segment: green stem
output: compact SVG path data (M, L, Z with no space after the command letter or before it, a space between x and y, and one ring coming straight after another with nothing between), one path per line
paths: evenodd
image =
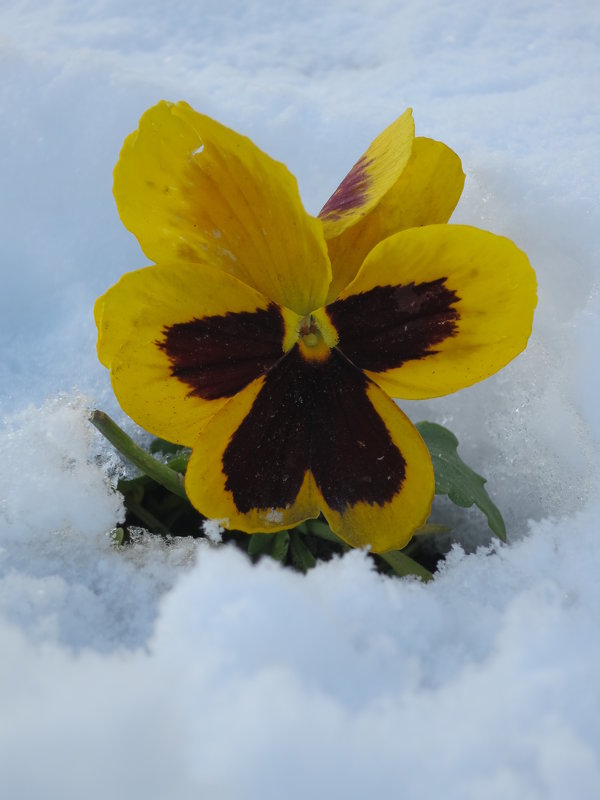
M413 531L413 537L430 536L447 533L451 531L452 527L442 524L427 523Z
M137 516L140 521L152 532L164 536L171 535L170 529L161 522L149 511L139 504L129 500L125 500L125 505L128 510Z
M422 581L427 582L433 580L433 574L419 563L401 551L397 550L376 554L390 566L396 575L402 577L410 575L418 576Z
M183 482L182 476L172 468L158 461L140 447L105 413L95 409L90 416L90 421L102 434L125 458L137 467L144 473L171 492L183 498L187 498Z

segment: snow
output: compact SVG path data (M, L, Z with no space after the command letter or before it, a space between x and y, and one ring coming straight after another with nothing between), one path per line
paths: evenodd
M556 800L597 798L600 784L599 498L600 386L597 353L600 331L598 196L600 9L590 2L427 0L208 2L113 0L13 0L0 6L0 155L1 195L0 390L0 696L0 795L9 798L307 798L507 798ZM463 458L484 474L509 526L509 542L466 555L456 547L433 584L386 579L374 573L362 553L352 553L301 576L264 560L255 566L228 548L188 538L164 543L139 531L131 548L117 549L110 535L124 511L111 486L123 466L87 423L88 407L101 407L127 426L96 356L92 301L124 272L146 263L139 247L118 221L111 194L111 173L121 144L146 107L162 97L182 100L247 134L296 173L306 206L315 213L369 141L407 105L412 105L418 134L440 138L462 155L467 185L454 219L512 237L526 251L539 274L540 301L530 348L499 375L469 390L427 403L402 403L411 418L439 421L457 432ZM453 517L463 541L486 537L481 515L460 511Z

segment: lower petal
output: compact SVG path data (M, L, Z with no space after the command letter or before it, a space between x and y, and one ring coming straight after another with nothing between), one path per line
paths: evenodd
M327 494L322 494L321 509L332 530L352 547L369 547L375 552L383 552L404 548L410 540L414 531L428 519L434 494L434 477L432 463L427 448L417 430L389 396L370 381L365 388L368 402L385 426L388 452L395 450L400 453L404 463L403 478L384 500L377 500L377 492L369 499L349 504L343 507L333 507L327 500ZM378 480L380 486L393 479L393 473L384 469ZM390 468L392 464L381 452L379 465Z
M389 398L335 349L324 359L305 359L300 348L295 347L265 376L227 403L207 426L196 443L186 478L186 489L193 504L205 515L225 521L226 526L250 532L282 530L323 512L338 535L354 546L369 546L378 551L403 547L413 532L427 518L433 494L433 473L428 451L415 428Z
M248 533L273 532L292 527L319 514L318 497L313 479L308 470L306 443L292 404L288 402L284 408L271 398L263 376L230 400L210 422L195 443L187 469L185 487L191 503L208 518L218 520L227 528L241 530ZM262 414L266 394L267 407L274 413ZM253 419L252 410L259 408L260 420ZM262 393L262 402L256 399Z

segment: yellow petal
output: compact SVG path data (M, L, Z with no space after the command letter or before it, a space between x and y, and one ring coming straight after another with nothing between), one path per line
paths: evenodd
M286 325L280 309L257 292L234 278L205 265L179 265L172 267L150 267L127 274L96 302L95 313L99 331L98 354L102 363L110 369L113 388L123 410L140 425L155 435L185 445L192 445L206 422L227 402L228 398L261 375L282 356Z
M367 255L379 242L393 234L412 227L448 222L462 192L465 178L459 157L443 143L423 137L416 137L409 162L394 184L371 211L337 236L328 241L329 254L332 266L333 278L329 294L329 301L335 299L344 287L354 278Z
M377 137L353 167L324 206L319 215L323 223L323 227L327 240L337 236L349 227L355 224L378 204L381 199L396 182L403 171L411 155L414 137L414 125L411 109L408 109Z
M207 262L240 279L277 303L304 315L323 303L332 276L320 222L306 213L300 200L296 180L282 164L268 157L247 138L196 112L184 102L174 104L163 101L147 111L140 120L139 128L126 139L114 173L114 194L122 221L137 238L145 254L158 264Z
M383 240L368 256L355 280L327 310L339 337L339 348L359 367L364 370L390 395L407 399L419 399L448 394L494 374L525 348L531 330L536 298L536 279L526 255L510 240L472 227L453 225L431 225L420 228L412 228Z
M382 550L404 547L414 529L421 525L428 515L434 488L433 472L429 454L419 434L390 399L335 349L322 358L311 358L298 344L265 376L236 396L210 421L195 443L186 478L186 489L191 501L204 515L221 520L226 527L252 532L281 530L317 516L321 508L335 531L350 544Z
M249 424L239 453L236 457L228 475L223 464L224 458L232 439L248 417L265 381L263 376L227 402L224 408L210 421L195 443L186 473L185 488L191 503L207 518L219 520L224 527L249 533L274 532L292 527L319 514L318 498L313 477L304 469L298 470L298 453L288 435L292 432L285 427ZM274 415L282 409L273 404ZM275 482L277 487L269 493Z
M368 546L375 552L384 552L403 548L408 544L414 531L424 524L429 515L435 488L433 468L428 450L417 430L391 399L374 382L367 385L368 400L385 425L392 443L398 449L405 463L403 480L393 495L383 503L371 502L358 502L340 510L332 508L321 497L321 509L332 530L351 546L358 547Z

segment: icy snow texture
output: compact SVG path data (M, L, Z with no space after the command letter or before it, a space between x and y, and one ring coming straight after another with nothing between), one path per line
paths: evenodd
M0 796L10 798L308 798L507 798L556 800L597 798L600 790L600 636L598 455L600 443L598 236L600 9L592 2L429 0L210 2L14 1L0 5L0 220L3 290L0 294L0 405L6 416L0 446ZM85 422L88 402L119 416L107 376L95 359L91 303L124 272L146 261L117 218L111 195L111 172L122 141L146 107L160 98L182 99L247 134L296 173L307 208L314 213L373 136L407 105L413 105L418 133L447 141L463 158L468 184L454 219L510 236L529 254L540 279L540 302L530 349L500 374L468 391L427 403L402 405L411 416L445 422L458 433L463 457L490 478L489 489L507 515L512 544L466 556L457 548L433 585L387 580L373 573L360 552L318 568L304 578L265 562L252 569L239 553L186 539L163 544L140 533L133 548L115 551L108 533L122 517L121 502L109 486L120 466ZM478 513L459 513L462 539L486 534Z

